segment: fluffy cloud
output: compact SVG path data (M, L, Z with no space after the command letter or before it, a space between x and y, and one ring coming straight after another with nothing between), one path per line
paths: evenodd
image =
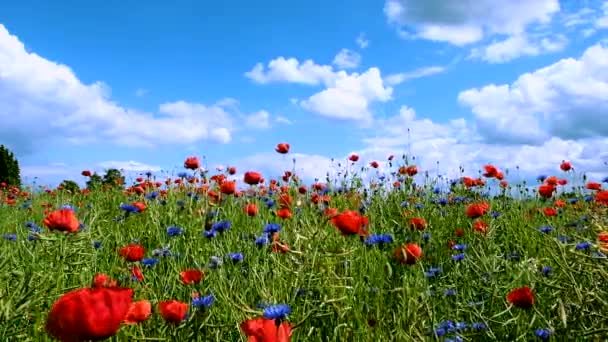
M338 67L338 68L343 69L357 68L361 62L361 55L354 51L347 49L341 49L334 59L332 63Z
M472 49L470 57L480 59L492 63L503 63L522 56L536 56L544 53L562 51L566 46L569 40L563 35L557 35L554 37L544 37L532 40L526 35L521 34L511 36L501 41L496 41L486 46Z
M439 66L432 66L428 67L424 67L408 72L400 73L389 75L385 78L385 82L390 85L397 85L402 83L408 80L413 79L429 76L441 73L447 70L443 67Z
M20 153L29 153L40 141L58 140L62 142L83 143L97 141L142 146L153 146L157 144L187 144L202 140L206 140L224 143L231 141L231 133L235 128L229 112L219 105L207 105L179 101L162 104L157 114L124 108L112 101L109 96L109 88L101 82L90 84L83 84L69 67L46 59L26 49L23 44L0 24L0 102L2 106L0 113L0 121L4 123L0 128L0 135L5 143L11 145Z
M367 40L364 33L360 33L356 40L356 44L360 47L359 48L363 49L367 48L369 44L369 40Z
M267 111L263 110L259 111L251 114L247 116L245 122L247 127L250 127L260 129L266 129L270 127L270 115Z
M595 25L598 29L604 29L608 28L608 1L604 1L604 2L602 6L603 15L596 20Z
M461 92L458 98L461 103L470 107L475 116L479 132L487 141L497 143L521 143L541 145L553 136L564 139L573 139L592 138L600 136L608 136L608 121L600 119L608 117L608 48L598 44L588 48L579 59L567 58L547 67L522 75L511 85L490 85Z
M298 83L312 85L316 85L321 83L325 83L334 78L334 72L331 66L321 65L317 65L311 60L307 60L301 63L297 59L293 58L287 59L281 56L269 62L266 69L262 63L257 63L252 70L245 73L245 76L260 84L264 84L272 82L281 82Z
M429 0L425 1L409 0L386 0L384 11L390 24L397 25L403 33L425 39L446 42L456 45L464 45L482 40L486 36L493 34L517 35L525 32L527 26L537 23L548 23L553 15L560 10L559 0L542 0L532 1L524 0L504 1L498 7L495 0L465 0L446 3L442 0Z

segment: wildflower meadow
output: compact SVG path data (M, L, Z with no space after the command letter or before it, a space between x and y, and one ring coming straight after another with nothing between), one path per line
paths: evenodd
M509 174L493 164L455 179L432 178L421 174L412 158L388 156L389 176L377 174L378 161L365 161L353 154L344 161L341 177L305 184L293 168L274 180L253 170L237 170L232 166L212 172L204 168L199 157L186 157L183 171L167 180L149 172L117 186L78 190L19 188L1 184L0 226L4 237L0 245L0 336L7 341L79 341L107 339L114 341L448 341L608 340L608 190L604 190L608 179L576 181L576 166L566 161L555 167L554 175L540 176L536 184L509 184ZM289 157L290 144L276 145L277 158ZM86 180L92 173L86 170L81 173Z

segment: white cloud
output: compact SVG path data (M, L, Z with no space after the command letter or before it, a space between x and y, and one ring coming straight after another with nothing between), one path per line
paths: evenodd
M596 20L595 24L596 28L600 29L604 29L608 28L608 1L604 1L602 5L602 7L603 15Z
M356 43L359 47L359 48L363 49L367 48L369 44L369 40L367 39L366 38L364 33L360 33L358 37L356 39Z
M260 129L266 129L270 127L270 115L267 111L263 110L258 111L247 116L245 122L246 122L246 126L249 127Z
M2 106L0 113L0 121L4 123L0 128L0 134L6 142L18 147L19 152L30 153L41 138L48 142L58 140L62 142L83 143L96 141L143 146L153 146L157 144L186 144L207 139L219 142L228 142L233 128L230 114L220 107L179 101L160 105L161 116L121 107L109 98L109 88L102 83L83 84L69 67L48 60L32 52L28 52L23 44L0 24L0 102Z
M281 116L277 116L275 119L276 122L284 124L291 125L292 123L292 121L285 117Z
M282 175L284 171L294 169L293 159L295 159L295 171L300 177L304 177L306 181L310 182L315 179L324 180L332 165L331 159L327 157L319 155L312 155L296 153L290 153L288 157L280 156L276 153L259 153L235 161L230 165L235 165L237 169L243 171L252 170L260 172L267 176L275 176Z
M488 85L479 89L475 88L461 92L458 98L461 103L470 107L475 115L480 134L489 141L517 143L542 144L554 136L564 139L578 139L608 136L608 121L600 118L608 118L608 48L597 44L588 48L579 59L569 58L561 60L554 64L530 73L522 74L512 85Z
M496 41L486 46L472 49L470 57L480 59L492 63L503 63L522 56L536 56L542 53L553 52L563 50L568 43L568 39L563 35L557 35L551 38L545 37L538 39L535 41L531 41L529 36L522 34L510 36L502 41Z
M245 76L258 83L263 84L273 82L283 82L298 83L312 85L316 85L321 83L325 83L334 78L334 72L331 66L315 64L312 60L307 60L301 63L297 59L293 58L286 59L282 56L268 62L267 68L261 63L257 63L251 71L245 73Z
M344 69L357 68L361 62L361 55L354 51L347 49L342 48L338 53L333 60L333 64L339 68Z
M467 0L455 1L447 3L442 0L429 0L425 1L411 0L386 0L384 11L389 23L398 26L400 30L408 35L429 40L447 42L454 45L464 45L480 41L485 37L495 34L515 35L524 33L526 28L533 24L545 24L549 22L552 16L560 10L559 0L541 0L533 1L523 0L503 1L498 6L495 0Z
M107 161L99 163L97 166L104 169L110 169L112 168L120 170L129 171L146 171L157 172L161 170L161 166L151 165L131 160L129 161Z
M447 70L443 67L439 66L431 66L429 67L424 67L408 72L400 73L389 75L385 78L385 82L390 85L397 85L402 83L408 80L413 79L429 76L441 73Z

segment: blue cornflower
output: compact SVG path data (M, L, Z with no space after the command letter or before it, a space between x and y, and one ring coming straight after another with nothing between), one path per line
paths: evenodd
M602 179L603 184L604 183L608 183L608 177L606 177Z
M406 207L409 206L409 202L408 201L405 201L401 202L400 206L402 207Z
M441 189L439 187L435 187L433 190L433 193L437 194L441 193Z
M67 204L63 205L59 208L62 209L70 209L68 210L76 211L76 208L74 206Z
M587 202L592 202L594 200L594 196L590 195L588 195L584 197L584 200Z
M166 231L168 236L173 237L179 235L180 235L183 233L183 229L179 227L175 226L169 226Z
M423 239L428 241L431 237L431 234L429 233L424 233L422 236Z
M146 258L142 260L142 265L151 267L152 266L156 265L159 261L158 259L152 258Z
M33 205L29 202L26 202L22 204L21 207L21 208L26 209L31 207Z
M17 238L16 234L4 234L3 238L10 241L16 241L17 239Z
M39 236L35 235L29 235L27 239L29 240L27 241L34 241L39 239Z
M445 320L445 321L440 322L438 326L439 329L444 329L446 332L451 333L455 332L456 331L456 327L453 321L449 320Z
M263 237L259 237L255 240L255 244L259 246L263 246L269 243L269 240L267 236L261 236Z
M578 250L585 250L591 248L593 246L592 243L586 241L584 242L578 243L575 248Z
M447 289L444 291L444 295L447 296L455 296L457 292L456 291L455 289Z
M169 245L165 247L161 247L163 248L153 250L152 253L153 256L159 256L168 257L172 255Z
M442 271L442 269L438 267L432 268L434 267L430 268L429 268L427 272L425 272L425 276L430 278L439 275Z
M269 223L264 227L264 231L263 232L268 234L271 235L280 231L281 229L281 225L277 223Z
M437 337L441 337L447 334L447 333L446 329L442 328L435 329L435 334Z
M453 260L458 261L463 260L465 257L465 253L462 253L454 255L452 257Z
M549 233L554 229L550 226L543 226L538 230L542 233Z
M222 259L216 256L211 256L210 258L209 265L207 265L211 268L216 268L222 265L223 263Z
M474 330L483 330L487 329L487 325L485 323L481 322L476 322L471 324L471 328Z
M291 307L287 304L279 304L275 305L269 306L264 309L263 316L268 319L285 319L291 312Z
M156 199L159 195L159 193L155 191L156 192L151 192L145 195L145 198L148 199Z
M578 202L580 200L577 198L570 198L567 200L570 204L574 204Z
M535 336L536 336L543 340L548 340L551 336L553 333L551 330L547 329L537 329L535 332Z
M42 230L43 229L35 224L36 223L30 222L26 222L25 225L30 231L36 233L40 233Z
M493 218L497 218L501 216L502 214L498 212L494 211L491 214L491 215Z
M422 209L424 208L424 204L420 203L416 203L414 207L417 209Z
M467 329L468 328L468 324L465 322L459 322L457 323L456 324L456 329L460 331L463 330Z
M195 298L192 300L192 304L194 307L201 308L209 308L215 301L215 297L213 294L209 294L209 295L201 297Z
M228 256L231 260L231 261L235 262L239 262L243 261L244 257L242 253L229 253Z
M543 266L541 270L541 272L542 272L544 276L549 276L551 274L552 270L552 268L548 266Z
M363 242L367 245L385 244L389 244L393 242L393 236L390 234L373 234L375 235L371 235Z
M439 204L444 206L448 204L448 200L446 199L440 199L436 202Z
M456 244L452 246L453 251L454 250L463 251L469 246L466 244Z
M188 177L188 173L186 172L180 172L176 175L180 178L186 178Z
M545 175L540 175L537 177L537 181L542 182L544 182L546 180L547 176Z
M217 234L218 233L214 230L205 230L204 232L203 230L203 235L207 238L214 238Z
M266 206L269 208L273 207L275 203L272 199L267 199L265 202Z
M94 241L93 243L93 247L96 249L100 249L102 247L102 243L98 241Z
M570 241L570 238L567 236L558 236L558 240L563 243L566 243Z
M137 213L141 210L139 208L131 204L120 204L120 209L121 209L127 213Z
M463 340L464 339L460 336L456 335L453 339L449 339L449 338L444 340L444 342L462 342Z
M227 221L221 221L217 222L212 225L211 229L218 232L222 232L230 229L232 224L230 223L232 222L225 220Z

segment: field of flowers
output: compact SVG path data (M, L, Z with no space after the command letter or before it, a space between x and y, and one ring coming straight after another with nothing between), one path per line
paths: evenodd
M7 341L37 341L46 340L79 341L109 338L116 341L351 341L608 340L608 191L602 189L602 180L591 180L566 193L564 189L576 167L567 162L555 166L555 175L542 176L527 197L524 185L510 186L507 173L489 164L480 172L454 180L425 178L409 160L388 157L391 172L385 178L375 174L379 162L362 160L351 154L340 179L302 185L293 169L274 181L250 170L241 179L248 185L237 187L235 167L211 173L203 172L199 158L191 157L184 161L185 172L167 180L148 173L120 187L85 189L76 194L59 188L35 192L3 185L0 189L0 227L4 236L0 244L0 336ZM361 173L372 174L372 181L364 186L360 178ZM276 152L288 155L289 144L278 144ZM488 196L489 188L498 189Z

